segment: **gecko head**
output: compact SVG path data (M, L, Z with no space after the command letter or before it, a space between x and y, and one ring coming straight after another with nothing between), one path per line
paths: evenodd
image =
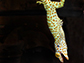
M59 57L59 59L62 63L62 58L61 54L63 54L68 61L69 59L67 52L67 46L65 42L60 42L60 43L56 45L55 43L56 51L55 55L58 59ZM64 41L63 39L62 41ZM58 54L58 58L57 56Z

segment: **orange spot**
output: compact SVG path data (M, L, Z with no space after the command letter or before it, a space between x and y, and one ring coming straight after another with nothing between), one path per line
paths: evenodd
M61 49L60 48L60 50L61 50Z
M52 16L55 17L55 15Z
M53 28L56 29L58 27Z
M56 5L58 5L57 2Z
M55 21L54 18L53 21Z
M60 3L59 3L60 5L62 4Z
M54 25L53 25L54 27L56 26Z
M50 8L49 5L48 8Z
M58 36L57 38L59 38ZM59 43L59 40L58 41Z
M48 20L49 22L51 21L49 20Z
M52 29L50 28L50 30L54 30Z
M66 49L68 48L64 48L62 49Z
M54 13L54 10L53 11Z
M51 23L48 23L48 25L51 25Z
M64 42L63 45L65 45Z
M59 49L58 47L57 50Z
M50 18L52 19L52 15Z
M55 14L54 16L56 16Z
M45 2L46 2L46 1L45 0Z
M54 5L53 6L54 8Z
M52 14L54 14L53 12Z
M49 14L48 12L47 14Z
M51 16L51 13L50 14Z
M55 26L54 23L53 24L52 22L53 26Z
M59 47L61 48L61 46ZM61 49L61 50L62 50L63 49Z
M55 11L55 13L56 13L56 12Z
M63 44L63 40L61 43Z
M49 18L49 16L46 17Z
M51 9L52 11L52 8Z
M49 1L49 3L50 3L50 2Z
M50 11L49 11L50 13L52 12Z
M52 25L51 27L53 27Z

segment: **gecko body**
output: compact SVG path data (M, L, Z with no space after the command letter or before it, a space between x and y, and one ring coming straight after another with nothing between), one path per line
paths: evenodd
M54 44L55 46L55 50L56 50L55 55L62 63L63 61L63 59L61 55L62 53L68 61L69 59L67 52L67 45L65 39L64 30L63 32L62 26L63 22L62 21L58 16L56 10L56 8L60 8L63 7L65 0L62 0L59 2L47 0L40 0L42 1L38 1L35 3L43 4L45 9L47 12L47 22L50 30L55 40Z

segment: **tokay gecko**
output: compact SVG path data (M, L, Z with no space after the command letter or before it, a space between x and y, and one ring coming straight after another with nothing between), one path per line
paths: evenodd
M54 44L55 48L55 52L56 50L55 55L61 62L63 62L63 58L61 54L63 54L68 61L69 59L67 51L67 44L66 44L64 32L62 28L63 21L58 17L56 10L56 8L60 8L64 6L64 4L65 0L62 0L59 2L47 0L40 0L42 1L38 1L35 3L43 4L45 9L47 12L47 23L52 34L55 40Z

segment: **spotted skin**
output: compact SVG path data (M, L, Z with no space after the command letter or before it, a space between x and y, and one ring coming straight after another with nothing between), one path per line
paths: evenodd
M54 44L55 46L55 51L56 49L55 54L55 55L62 63L63 61L63 59L61 55L62 53L68 61L69 59L67 52L67 45L65 39L64 30L63 32L62 26L63 22L62 21L58 16L56 10L56 8L60 8L63 7L65 0L62 0L59 2L47 0L40 0L42 1L38 1L35 3L43 4L45 9L47 12L47 22L50 30L55 40Z

